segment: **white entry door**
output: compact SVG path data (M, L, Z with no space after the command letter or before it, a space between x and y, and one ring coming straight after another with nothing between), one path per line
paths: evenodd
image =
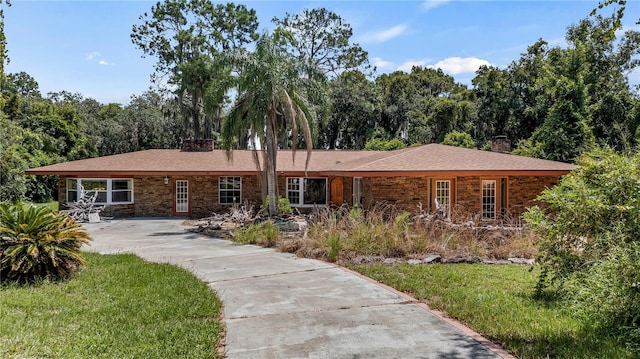
M175 195L175 210L176 214L184 214L189 212L189 195L188 180L176 180L175 184L176 188Z

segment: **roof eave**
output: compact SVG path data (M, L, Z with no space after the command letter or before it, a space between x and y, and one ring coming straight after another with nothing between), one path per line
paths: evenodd
M454 177L477 176L562 176L567 174L572 171L568 169L566 170L457 170L427 171L324 171L319 173L326 176L361 177Z

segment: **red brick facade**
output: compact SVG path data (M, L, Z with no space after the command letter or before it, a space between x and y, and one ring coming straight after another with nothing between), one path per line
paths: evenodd
M189 211L186 215L194 218L210 216L214 212L225 212L231 205L219 203L219 176L185 176L169 178L167 185L163 176L133 176L134 204L108 205L102 213L107 216L122 217L169 217L174 215L175 180L187 180L189 187ZM240 176L242 183L242 203L246 200L252 203L261 203L261 191L256 176ZM66 200L66 178L61 176L59 184L59 196L60 208L64 208L63 204Z
M550 188L558 184L560 180L560 178L556 176L510 176L509 181L508 194L510 207L509 208L509 214L513 216L518 216L528 208L537 204L536 197L545 189Z
M420 203L425 209L429 207L430 199L430 179L422 177L363 177L363 207L366 208L371 206L378 202L383 201L405 210L412 212L416 212Z
M482 180L495 180L497 189L497 200L499 212L511 217L518 217L529 207L538 203L534 200L544 189L552 187L558 183L560 178L556 176L520 176L490 177L470 176L468 177L444 178L406 177L371 177L363 179L363 204L365 208L379 201L384 201L400 209L415 212L421 204L424 210L432 210L434 205L433 182L440 179L451 181L452 191L451 196L454 212L462 217L478 216L482 209Z
M428 211L432 210L434 199L434 183L438 180L449 180L451 184L451 202L456 213L466 215L477 215L481 212L482 200L482 179L497 180L498 204L505 204L497 208L503 213L517 217L527 208L535 204L535 199L545 188L549 188L559 183L559 176L519 176L497 177L464 176L440 178L436 177L364 177L362 181L363 206L366 208L382 201L414 213L421 207ZM163 176L133 176L134 204L108 205L103 213L108 216L123 217L165 217L174 216L175 180L187 180L189 184L189 213L185 214L194 218L210 216L214 212L221 213L227 210L231 205L219 203L219 176L199 176L169 177L167 185ZM242 176L242 199L260 206L263 201L259 181L255 175ZM353 177L343 177L343 199L348 205L353 205ZM61 176L59 184L59 199L61 204L66 201L66 178ZM280 196L286 196L286 176L278 176L278 188ZM327 182L327 202L331 199L329 184L334 177L328 177Z

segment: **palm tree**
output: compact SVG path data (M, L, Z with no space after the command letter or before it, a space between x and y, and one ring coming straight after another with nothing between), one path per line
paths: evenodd
M306 96L322 78L313 67L299 61L285 50L284 39L289 33L277 29L272 36L264 32L256 42L256 47L253 52L241 51L232 52L225 57L225 61L232 65L237 71L236 86L238 97L222 128L223 147L231 158L231 151L237 141L248 136L254 150L254 158L258 171L262 171L256 148L258 140L263 156L263 163L266 180L270 216L276 215L276 202L277 184L276 161L278 146L278 133L287 129L279 128L279 124L290 125L292 140L292 154L295 161L299 130L303 134L307 149L305 171L311 157L312 141L309 120L314 119L314 115L309 106Z

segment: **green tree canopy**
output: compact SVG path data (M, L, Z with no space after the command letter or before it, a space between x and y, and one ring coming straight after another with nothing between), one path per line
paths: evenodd
M459 147L468 148L475 148L475 142L470 134L463 132L456 131L452 131L445 136L442 144Z
M157 57L156 73L151 77L156 80L166 78L168 84L172 87L179 106L179 112L190 130L188 133L195 138L211 138L214 118L220 114L207 113L204 117L204 132L202 128L202 111L207 110L215 110L214 106L204 106L203 100L206 90L213 81L217 85L228 83L224 80L229 77L229 70L216 66L214 61L224 52L240 47L256 39L257 35L256 31L258 24L255 11L243 5L227 4L214 4L205 0L167 0L152 7L151 12L139 16L143 24L133 26L131 37L133 43L147 55Z
M345 71L358 69L365 70L369 68L368 55L358 44L350 43L353 32L351 27L341 16L324 8L316 8L314 9L305 9L301 14L294 14L286 13L282 20L276 17L272 19L273 23L281 29L291 32L292 36L285 40L288 51L303 62L310 62L324 73L336 76Z

